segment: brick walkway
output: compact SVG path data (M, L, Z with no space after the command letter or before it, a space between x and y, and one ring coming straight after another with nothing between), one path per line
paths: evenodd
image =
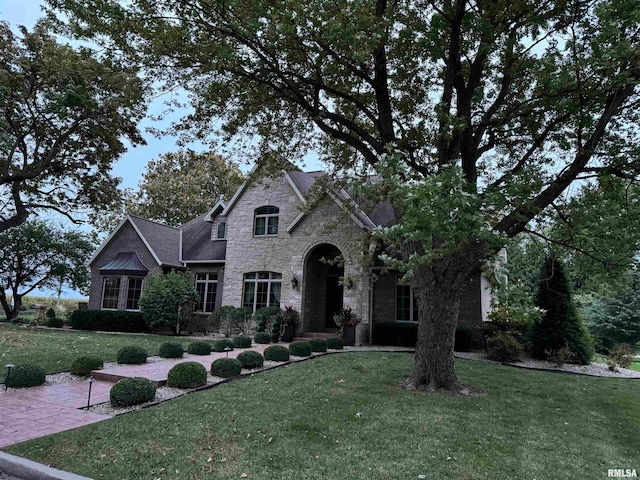
M84 379L63 384L22 389L10 389L4 392L4 386L0 386L0 448L13 444L109 419L111 417L81 410L87 403L89 384ZM226 357L227 353L214 353L204 356L196 356L140 365L119 366L98 371L112 381L97 380L92 384L91 395L91 405L109 401L109 392L115 381L125 377L143 377L160 384L165 382L169 371L174 365L187 361L195 361L202 364L208 371L214 359ZM250 349L262 353L268 345L256 345ZM243 350L233 350L227 355L234 358Z

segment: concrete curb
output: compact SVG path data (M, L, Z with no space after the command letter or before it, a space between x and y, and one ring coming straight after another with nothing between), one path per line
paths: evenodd
M80 476L72 473L52 468L45 465L0 451L0 471L9 475L17 477L24 480L92 480L88 477Z

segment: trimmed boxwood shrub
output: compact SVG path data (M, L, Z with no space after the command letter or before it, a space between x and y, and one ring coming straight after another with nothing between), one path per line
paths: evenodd
M344 343L342 339L338 337L331 337L326 339L326 344L328 349L339 350L343 349Z
M487 358L495 361L504 362L514 362L520 360L523 352L523 347L519 341L510 333L504 333L500 332L487 339Z
M232 351L234 347L234 344L232 340L228 339L221 339L216 341L215 341L213 345L213 350L216 352L225 352L225 347L229 347Z
M264 360L263 356L258 352L249 350L242 352L235 358L239 361L243 368L252 369L259 368L263 366Z
M122 379L114 385L110 391L110 398L111 404L115 407L125 407L144 403L155 399L156 388L152 382L146 378L136 377Z
M242 366L238 360L234 358L221 358L214 361L211 366L211 371L212 375L219 377L226 378L231 377L237 375L241 373Z
M247 336L236 336L232 338L233 347L236 348L250 348L252 343L251 337Z
M148 354L146 350L140 347L136 346L125 346L120 349L117 354L117 363L122 364L145 364Z
M180 358L184 355L184 350L181 344L176 342L165 342L160 346L159 351L159 356L163 358Z
M268 333L264 332L257 332L254 337L254 339L255 343L260 344L267 344L271 343L272 339L272 335Z
M373 344L378 345L398 346L411 347L415 347L417 338L418 322L385 322L373 325Z
M88 376L92 370L98 370L103 368L103 361L101 358L94 356L84 356L76 359L71 366L70 373L74 375Z
M284 362L289 360L290 355L289 351L286 347L279 345L274 345L267 347L264 351L264 359L268 361Z
M325 340L320 338L311 338L307 341L309 342L311 346L312 352L326 352L327 350L327 344Z
M473 332L470 328L466 327L458 327L455 332L454 349L455 351L464 352L470 352L471 348Z
M212 350L212 346L209 342L203 341L197 341L190 343L187 350L189 354L200 355L209 355Z
M312 352L311 344L307 341L293 341L289 346L289 350L291 355L298 356L304 356L302 357L310 356Z
M205 385L207 380L207 372L204 366L196 362L184 362L176 365L169 371L167 379L167 384L169 387L184 388L194 388Z
M5 387L17 388L32 387L41 385L45 383L46 377L44 369L36 365L27 364L23 365L17 365L11 368L8 377L5 373Z
M130 332L148 332L150 331L143 318L142 313L138 312L94 310L74 310L71 316L71 325L73 329L80 330L94 330L107 331Z
M56 328L62 328L64 325L64 321L62 318L52 317L53 318L49 317L47 319L46 325L47 327Z

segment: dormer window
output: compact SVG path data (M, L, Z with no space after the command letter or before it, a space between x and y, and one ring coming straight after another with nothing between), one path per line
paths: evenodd
M255 210L255 217L254 236L270 236L278 234L279 208L274 206L264 206Z
M218 225L217 230L217 239L225 239L226 237L226 222L222 222Z

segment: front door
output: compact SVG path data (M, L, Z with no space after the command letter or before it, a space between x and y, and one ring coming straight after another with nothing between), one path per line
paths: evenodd
M340 283L340 275L330 273L327 277L327 291L325 317L325 328L332 329L337 328L333 319L333 315L340 310L343 304L343 287Z

